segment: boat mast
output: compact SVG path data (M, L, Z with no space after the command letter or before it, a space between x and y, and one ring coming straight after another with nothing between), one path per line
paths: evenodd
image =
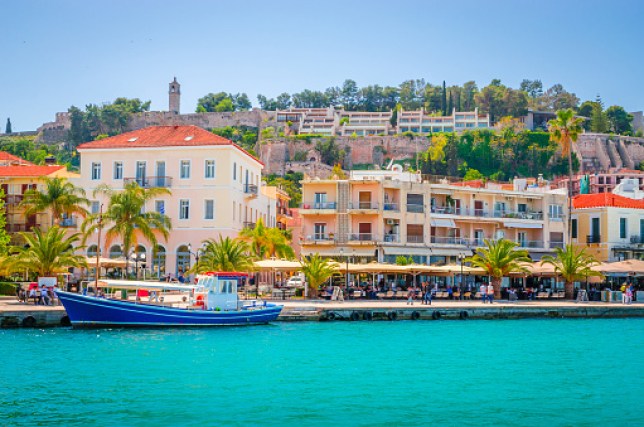
M100 261L101 243L101 239L102 223L103 219L102 215L103 207L102 203L99 210L98 225L98 232L97 251L96 258L95 281L95 296L98 296L98 287L99 275Z

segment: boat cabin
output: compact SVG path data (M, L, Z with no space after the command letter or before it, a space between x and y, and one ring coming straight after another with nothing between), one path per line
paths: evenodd
M204 300L206 310L214 310L219 311L234 310L238 310L238 295L237 290L239 281L245 279L248 275L245 273L223 272L209 272L202 275L198 276L197 289L205 295Z

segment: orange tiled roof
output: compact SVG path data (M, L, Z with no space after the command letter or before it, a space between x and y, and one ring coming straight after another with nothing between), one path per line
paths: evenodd
M84 143L76 147L80 150L112 148L139 148L162 147L186 147L210 145L229 145L238 149L255 160L261 163L259 160L230 140L214 134L200 127L188 125L189 126L153 126L133 131L96 141Z
M0 166L0 177L34 177L47 176L64 168L64 166L58 165L49 165L41 166L29 164L25 165Z
M627 208L644 209L644 200L636 200L610 193L599 193L595 194L584 194L573 197L573 207L577 209L603 207L620 207Z
M34 164L21 158L4 151L0 151L0 161L5 162L9 161L10 162L14 161L17 162L27 165L32 165Z

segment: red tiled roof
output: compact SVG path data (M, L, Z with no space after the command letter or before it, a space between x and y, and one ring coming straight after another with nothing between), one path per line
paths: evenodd
M62 165L51 165L39 166L30 164L28 165L6 166L0 166L0 177L34 177L47 176L64 168Z
M0 151L0 161L6 162L7 161L13 161L21 163L27 165L32 165L34 164L21 158L4 151Z
M250 157L262 164L258 159L230 140L214 134L200 127L188 125L189 126L153 126L129 132L99 140L81 144L76 149L81 150L91 149L136 148L169 147L188 147L210 145L229 145L238 149Z
M644 209L644 200L636 200L610 193L599 193L595 194L584 194L573 197L573 207L576 209L603 207L620 207L627 208Z

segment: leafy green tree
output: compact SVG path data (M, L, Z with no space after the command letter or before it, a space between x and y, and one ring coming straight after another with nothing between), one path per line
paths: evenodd
M294 258L294 252L289 242L284 234L279 229L272 227L266 227L263 221L260 217L255 224L254 228L244 228L239 234L238 239L249 244L251 255L257 259L264 259L273 257L282 258Z
M228 98L225 98L215 106L215 112L230 112L234 111L234 106L232 100Z
M332 165L336 164L339 160L339 150L333 138L327 138L317 141L315 148L320 153L321 161L328 165Z
M210 93L201 98L198 99L196 113L212 112L245 111L253 107L248 97L245 93L240 93L234 94L222 92Z
M11 123L10 118L7 118L6 128L5 129L5 133L8 134L12 133L12 127Z
M115 190L105 184L101 185L94 191L94 195L102 194L108 197L108 205L106 211L102 214L103 224L107 229L105 236L105 248L109 246L117 237L121 237L123 253L129 254L131 249L136 247L141 238L145 238L153 248L157 246L159 236L167 239L172 226L170 218L157 212L144 211L145 205L158 197L171 194L169 189L160 187L152 188L142 188L135 182L126 183L123 190ZM100 213L88 215L83 223L82 228L86 238L98 229Z
M86 206L89 206L90 202L85 196L85 190L74 185L65 178L59 177L45 178L43 190L36 189L28 190L25 194L21 206L25 208L25 215L33 215L47 211L51 211L51 217L52 225L60 225L64 213L65 215L77 214L82 217L86 217L88 213Z
M569 243L565 248L555 248L556 256L547 255L542 258L541 264L548 264L553 266L556 274L564 279L565 285L565 294L567 299L573 299L574 291L574 282L582 280L588 277L601 277L602 274L591 269L600 263L594 257L586 252L584 248L576 248Z
M32 232L21 232L20 234L26 243L26 246L13 247L9 250L14 255L5 259L5 267L11 271L26 271L35 272L40 277L49 277L65 271L72 267L86 267L85 258L81 255L75 255L75 250L80 248L74 246L80 239L80 233L75 233L68 236L64 230L54 225L45 232L37 228Z
M543 85L541 81L537 79L533 80L524 79L520 84L519 90L526 92L531 99L534 100L542 96L543 92Z
M484 177L478 170L470 168L469 167L463 178L466 181L479 180L484 178Z
M338 265L327 258L322 257L317 253L316 253L301 261L302 267L302 271L305 275L308 286L310 291L309 296L315 296L320 286L328 280L334 275L338 273Z
M627 132L632 132L632 124L633 116L625 111L624 107L618 106L612 106L607 109L605 113L609 124L609 129L613 132L619 134L623 134Z
M286 191L290 198L289 205L291 207L297 207L302 203L301 182L303 178L303 173L299 172L288 172L282 177L272 174L264 178L268 185L276 186Z
M398 265L404 266L413 264L413 259L410 255L410 257L401 256L397 256L395 260L395 264Z
M0 256L4 256L7 252L7 246L10 241L10 237L6 229L6 212L5 197L4 190L0 187Z
M201 256L198 265L193 266L194 273L203 273L209 271L238 272L246 272L253 269L253 263L251 257L249 257L250 248L246 242L236 239L232 239L228 237L224 238L220 235L218 240L212 239L205 240Z
M503 277L507 277L510 273L527 271L527 269L519 263L531 261L526 250L517 250L517 243L504 239L494 241L486 239L484 242L485 247L477 249L475 255L466 259L465 262L470 262L472 266L482 268L491 277L491 281L495 292L495 298L500 298L500 285Z
M569 185L568 227L569 239L571 238L571 234L572 229L571 224L572 200L573 193L572 188L573 163L572 159L573 143L575 143L579 135L583 131L582 127L583 119L575 116L574 110L570 109L566 109L557 111L557 118L549 121L548 125L551 140L559 145L562 152L562 156L568 158Z

